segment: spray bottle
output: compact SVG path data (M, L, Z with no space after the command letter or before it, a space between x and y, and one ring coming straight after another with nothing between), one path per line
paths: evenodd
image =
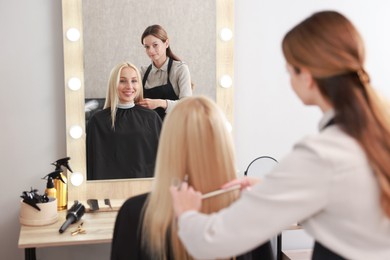
M63 173L62 166L66 167L70 172L73 172L70 167L68 162L70 158L71 157L67 157L58 160L51 164L55 166L55 171L45 176L44 178L48 177L52 178L54 182L54 186L56 190L57 206L57 210L62 210L67 209L67 179L65 175Z
M62 172L63 170L60 168L56 169L56 170L46 175L43 179L52 179L54 183L54 188L56 189L57 209L58 211L66 209L67 203L67 189L66 182L67 180L65 176Z
M61 167L63 166L72 173L74 172L70 169L69 163L70 157L64 157L66 158L59 159L53 163L51 164L56 167L55 170L57 171L61 171L58 178L54 179L54 184L57 191L58 209L61 210L67 209L67 179L65 175L64 175Z
M46 187L45 193L47 197L57 198L56 194L56 190L54 184L53 179L52 177L48 177L48 179Z

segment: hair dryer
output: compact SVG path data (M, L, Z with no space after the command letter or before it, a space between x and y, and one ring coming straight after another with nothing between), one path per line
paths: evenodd
M72 206L68 211L66 216L66 220L60 228L59 231L59 233L63 233L68 227L71 224L75 223L81 219L85 212L85 208L83 204L82 204L76 200Z

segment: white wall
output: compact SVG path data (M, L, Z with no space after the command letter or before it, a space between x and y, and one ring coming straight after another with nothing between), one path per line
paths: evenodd
M378 0L373 1L357 0L296 0L292 1L278 0L263 1L255 0L235 1L235 121L234 128L239 170L243 173L250 162L260 155L270 155L280 159L291 150L293 144L305 135L316 132L318 122L321 116L319 109L312 107L305 107L297 98L290 87L289 80L281 50L281 42L285 33L297 23L316 11L327 9L337 10L343 13L353 21L366 41L367 53L367 72L371 75L372 84L390 99L390 76L388 62L390 58L390 17L388 13L390 9L390 2ZM290 231L282 236L285 249L311 247L312 240L301 231Z
M320 117L320 111L313 107L306 107L300 102L291 89L281 50L281 41L285 33L294 25L314 12L319 10L330 9L341 11L355 23L366 41L367 53L367 71L371 76L373 85L379 88L390 98L390 75L387 63L390 57L390 16L386 14L390 11L390 2L378 0L373 1L327 0L296 0L292 1L276 0L269 1L247 0L245 1L236 1L235 9L235 136L239 168L243 170L254 157L263 154L274 155L278 160L289 151L294 143L307 133L317 132L317 123Z
M17 248L19 232L19 197L24 190L29 190L31 186L43 190L45 184L40 178L52 171L51 162L66 155L65 133L61 8L61 0L26 0L12 1L0 0L0 74L2 82L0 86L0 109L3 113L0 130L0 160L2 181L0 185L1 194L0 203L0 250L2 259L23 259L23 250ZM389 88L385 89L390 80L385 63L389 60L390 31L387 27L390 23L390 17L386 17L390 7L390 2L379 0L337 0L310 0L281 1L240 0L235 3L236 13L235 34L235 139L237 146L238 163L239 169L243 171L248 163L259 154L269 154L279 159L290 150L293 143L305 134L315 132L320 113L314 108L304 108L290 90L280 50L280 40L288 28L315 10L332 7L345 12L358 25L367 41L369 58L367 68L372 77L374 85L380 87L389 96ZM110 245L91 245L85 246L40 249L36 250L38 259L57 259L109 259ZM300 237L296 246L291 240L287 246L298 247L308 242Z

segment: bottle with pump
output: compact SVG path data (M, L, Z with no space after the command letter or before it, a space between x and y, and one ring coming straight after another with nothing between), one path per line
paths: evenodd
M51 177L49 177L47 183L45 192L47 196L48 197L57 198L56 191L56 189L54 185L53 178Z

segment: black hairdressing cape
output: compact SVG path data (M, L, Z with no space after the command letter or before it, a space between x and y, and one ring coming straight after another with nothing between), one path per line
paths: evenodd
M142 234L143 212L143 207L147 204L148 192L128 199L121 207L116 218L114 229L113 238L111 246L111 260L153 260L142 246ZM270 241L268 241L263 244L235 258L237 260L274 260L273 254ZM169 254L166 259L169 260L181 260L179 259L174 259ZM169 238L168 240L168 247L170 248Z
M155 111L135 105L134 107L124 109L118 108L116 114L115 129L112 129L111 110L108 108L98 112L89 120L87 130L87 179L92 180L111 179L138 178L153 177L159 137L162 124L161 119Z

